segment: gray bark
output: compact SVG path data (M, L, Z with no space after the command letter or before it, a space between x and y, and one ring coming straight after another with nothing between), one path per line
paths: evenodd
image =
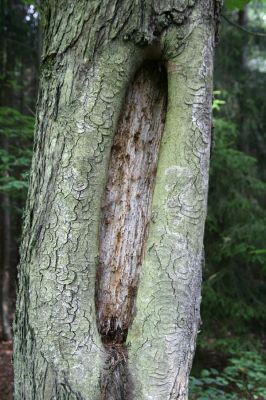
M19 274L19 288L15 326L14 364L15 376L15 400L63 399L110 400L128 399L143 400L188 399L188 378L194 353L199 317L202 247L207 198L211 120L213 49L215 26L215 4L210 0L141 1L79 1L75 1L44 2L44 34L42 72L38 104L35 144L30 187L25 217ZM159 64L166 70L168 88L163 84ZM167 97L166 121L164 106Z

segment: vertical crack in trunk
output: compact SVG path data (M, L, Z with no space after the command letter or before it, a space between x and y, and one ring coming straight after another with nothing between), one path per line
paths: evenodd
M127 352L125 343L127 334L135 314L135 300L137 292L139 274L143 258L148 226L151 215L151 206L160 142L166 113L167 91L167 81L165 69L158 62L146 62L138 71L133 81L129 86L111 152L106 190L103 205L103 213L100 234L100 263L97 275L96 290L96 301L97 323L99 332L106 350L106 361L102 378L102 399L108 400L130 399L128 388L132 386L127 369Z

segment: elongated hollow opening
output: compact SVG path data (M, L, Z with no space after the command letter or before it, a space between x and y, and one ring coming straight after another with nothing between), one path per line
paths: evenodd
M167 78L165 68L158 62L144 62L128 88L120 118L117 131L114 137L109 164L107 183L103 200L102 217L100 232L99 265L96 282L96 308L98 329L104 344L121 343L126 341L127 333L135 314L135 301L137 293L139 275L143 259L149 224L151 216L151 205L161 138L163 131L166 113L167 99Z

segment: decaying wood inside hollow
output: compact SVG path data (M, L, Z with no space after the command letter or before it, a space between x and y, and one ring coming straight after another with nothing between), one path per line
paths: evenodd
M138 283L138 278L143 258L148 226L151 216L151 206L160 142L165 120L167 96L167 82L165 69L160 64L153 62L147 62L140 68L128 89L120 119L117 132L114 138L109 166L108 178L105 195L103 202L103 212L100 236L100 263L98 271L96 291L96 304L98 328L104 343L123 343L126 339L128 329L133 319L135 311L134 306Z

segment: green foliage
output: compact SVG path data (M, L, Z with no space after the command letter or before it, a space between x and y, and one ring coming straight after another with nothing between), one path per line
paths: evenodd
M208 214L205 239L206 257L206 268L204 274L202 317L206 334L216 328L216 335L225 334L229 331L247 331L251 329L257 333L266 327L266 241L266 212L265 208L266 194L265 184L266 172L266 147L265 142L266 122L265 117L266 107L265 96L266 74L257 69L249 69L249 62L253 60L255 48L259 53L265 46L265 40L258 37L250 36L227 24L222 26L220 43L216 60L215 78L217 87L222 88L221 93L217 93L214 100L214 110L216 114L215 126L215 149L212 157L211 168ZM246 10L246 27L251 30L262 30L259 25L253 26L255 19L249 19L250 9L256 14L256 25L260 14L262 22L266 11L261 1L259 7L252 0ZM238 23L239 13L233 12L230 17ZM227 102L221 106L220 99Z
M204 272L202 311L203 328L198 340L198 345L190 384L191 392L190 399L203 400L266 399L266 356L264 351L266 320L266 206L266 163L266 142L265 138L266 126L265 114L266 110L265 94L266 74L255 63L259 53L265 63L265 38L249 35L222 21L220 41L216 54L215 85L222 90L214 92L213 108L215 116L214 140L215 144L211 162L209 199L205 238L206 266ZM238 24L243 23L246 28L252 31L264 31L265 0L250 1L243 14L238 11L244 7L244 2L226 1L227 9L234 9L230 16L231 20Z
M241 354L237 353L232 354L226 367L220 372L216 369L212 368L202 370L199 378L193 377L190 378L190 395L191 400L219 400L262 399L266 399L266 366L265 361L262 355L255 351L246 351Z
M257 320L266 321L266 285L265 281L266 275L266 253L265 249L266 227L266 212L259 203L259 197L266 194L266 185L258 178L256 168L256 159L237 149L238 133L235 124L218 117L215 121L215 147L212 159L210 175L209 204L205 236L206 268L204 275L202 312L205 323L210 325L220 320L230 320L240 329L245 327L245 321Z
M230 355L234 354L235 355L241 356L242 353L251 352L264 353L263 345L263 341L252 334L236 336L232 336L229 331L227 334L219 338L212 336L203 335L199 335L199 343L200 348L203 353L220 354L222 358L227 357L228 353Z
M221 91L219 90L215 90L217 91L213 91L213 100L212 109L215 110L219 111L222 105L224 105L226 102L223 100L219 98L221 94Z
M244 9L244 7L251 1L249 0L226 0L224 1L225 7L229 10L233 10L237 9L240 10Z
M0 140L2 144L0 151L0 193L7 193L14 199L25 201L28 184L28 172L30 167L32 152L31 150L32 144L34 121L33 117L23 115L15 109L7 107L0 107Z
M248 35L244 32L230 25L222 19L220 34L220 41L216 51L215 80L215 85L222 91L226 104L222 107L220 115L227 121L232 121L235 125L238 132L237 144L238 148L245 152L254 156L258 162L258 172L260 177L264 180L266 179L266 121L265 117L266 109L265 94L266 78L266 74L261 71L261 64L265 65L265 37L260 37L252 35ZM239 12L232 12L230 16L231 20L238 24L244 19L244 27L249 30L263 32L266 26L264 17L266 12L266 6L257 0L251 1L242 17Z
M238 10L242 10L250 3L252 3L252 0L224 0L224 2L225 6L228 11ZM266 3L266 0L260 0L261 3ZM253 1L254 3L254 0Z

